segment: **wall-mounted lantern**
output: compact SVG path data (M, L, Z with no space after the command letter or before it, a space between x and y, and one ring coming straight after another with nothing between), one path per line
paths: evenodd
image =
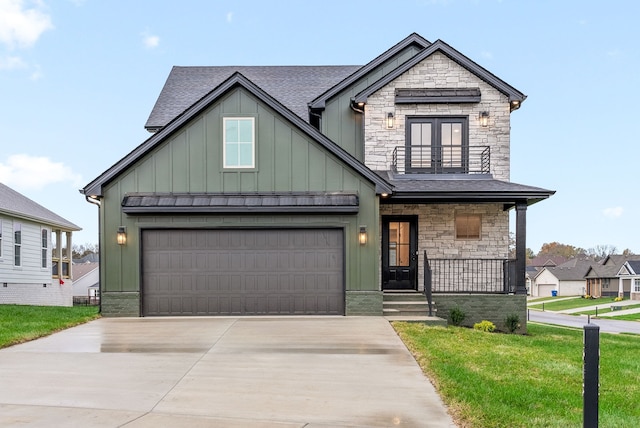
M119 245L125 245L126 243L126 227L122 226L121 225L118 229L116 237L118 246Z
M358 236L360 245L365 245L367 242L367 233L366 226L360 226L359 230L359 234Z
M479 119L481 127L488 127L489 123L489 113L486 111L480 112Z
M394 126L394 116L393 112L388 112L387 114L386 121L386 125L387 129L392 129Z

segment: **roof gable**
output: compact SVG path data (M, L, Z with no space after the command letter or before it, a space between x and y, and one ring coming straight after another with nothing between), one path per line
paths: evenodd
M512 104L512 110L516 110L526 98L524 94L473 61L441 40L438 40L418 54L398 67L392 72L388 74L355 96L354 103L366 103L368 97L372 94L388 84L413 67L436 52L440 52L445 55L501 92L508 96L509 100Z
M377 191L391 193L392 186L351 155L264 91L240 73L236 72L230 77L210 92L140 145L118 162L82 189L81 193L94 196L102 195L103 186L115 178L151 150L156 147L180 129L187 123L231 90L238 87L242 88L270 107L300 130L361 175L376 185Z
M1 183L0 184L0 213L51 226L55 226L70 231L80 231L80 227L58 215L16 191Z
M322 94L309 103L309 107L313 109L324 109L326 101L333 97L353 84L370 72L405 49L413 45L423 48L428 47L431 43L416 33L413 33L374 59L364 66L360 67L359 69L336 85L330 88Z

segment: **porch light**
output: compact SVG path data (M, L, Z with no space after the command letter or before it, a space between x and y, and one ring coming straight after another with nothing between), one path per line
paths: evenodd
M118 229L116 237L117 239L117 244L120 245L125 245L126 243L126 227L122 226L121 225Z
M360 245L365 245L367 242L367 235L366 226L360 226L359 233L359 241Z
M394 125L394 116L392 112L388 112L387 115L386 121L386 125L387 129L392 129Z
M480 113L479 118L481 127L487 127L489 123L489 113L486 111L484 111Z

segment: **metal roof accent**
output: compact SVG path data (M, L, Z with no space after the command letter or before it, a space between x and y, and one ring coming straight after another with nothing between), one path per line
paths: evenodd
M424 88L422 89L396 89L395 100L395 104L406 104L449 103L479 103L481 100L480 88L457 89L443 88L438 89Z
M102 196L102 186L113 179L148 152L168 138L193 118L229 91L235 88L240 87L246 90L286 119L301 131L320 144L331 153L376 185L376 192L381 193L391 193L392 187L383 179L350 154L267 93L240 73L236 72L230 77L153 135L123 158L84 187L80 192L85 195Z
M508 100L518 102L512 105L513 109L518 108L522 102L526 99L526 95L516 89L450 46L441 40L438 40L416 55L356 95L353 101L356 103L366 103L368 96L385 86L426 58L436 52L440 52L459 64L510 98Z
M286 193L258 193L236 194L214 193L137 193L125 195L122 202L122 209L125 214L183 213L273 213L277 212L298 213L316 213L353 214L359 211L359 199L357 194L342 192L288 192Z
M309 103L309 108L314 109L324 109L326 101L356 82L368 73L403 50L412 45L424 48L428 47L431 43L418 34L414 32L374 59L337 84L326 91Z
M83 229L58 215L16 191L5 185L0 182L0 214L4 214L18 218L56 227L68 231L79 231Z

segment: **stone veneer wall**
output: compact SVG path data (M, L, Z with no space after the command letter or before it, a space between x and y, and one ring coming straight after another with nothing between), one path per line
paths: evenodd
M491 172L496 179L508 181L510 172L510 107L509 98L440 52L436 52L375 93L369 96L365 108L365 165L374 170L391 170L393 148L405 145L405 120L407 116L423 115L428 116L468 116L469 134L469 146L491 146ZM395 104L395 88L458 88L479 88L481 92L481 103L449 104ZM483 111L489 112L489 126L484 128L480 126L478 116ZM386 117L388 112L394 112L395 124L393 129L386 129Z
M423 253L425 249L430 259L444 258L449 259L476 258L507 258L508 254L509 220L508 212L504 211L502 204L435 204L431 205L419 204L380 204L380 215L418 215L418 288L422 291L424 282L424 272ZM481 214L481 240L461 240L455 238L455 216L456 212L467 214Z
M138 292L116 292L112 293L108 292L103 292L101 295L101 314L105 316L116 317L137 317L141 316L140 311L140 296Z
M355 316L370 315L381 316L383 313L383 293L379 291L346 291L346 302L345 315L350 316Z
M527 320L526 295L501 295L434 294L433 298L437 311L438 317L445 319L451 324L451 320L449 316L450 310L455 307L459 307L464 312L466 316L462 324L464 326L471 327L475 324L483 320L487 320L493 322L498 330L508 332L505 322L505 318L511 314L517 314L520 321L520 328L515 332L523 334L527 332Z
M0 304L13 304L24 305L47 306L64 306L66 307L73 306L73 289L71 280L64 280L65 284L60 285L58 280L54 278L53 282L31 284L4 283L0 284Z

